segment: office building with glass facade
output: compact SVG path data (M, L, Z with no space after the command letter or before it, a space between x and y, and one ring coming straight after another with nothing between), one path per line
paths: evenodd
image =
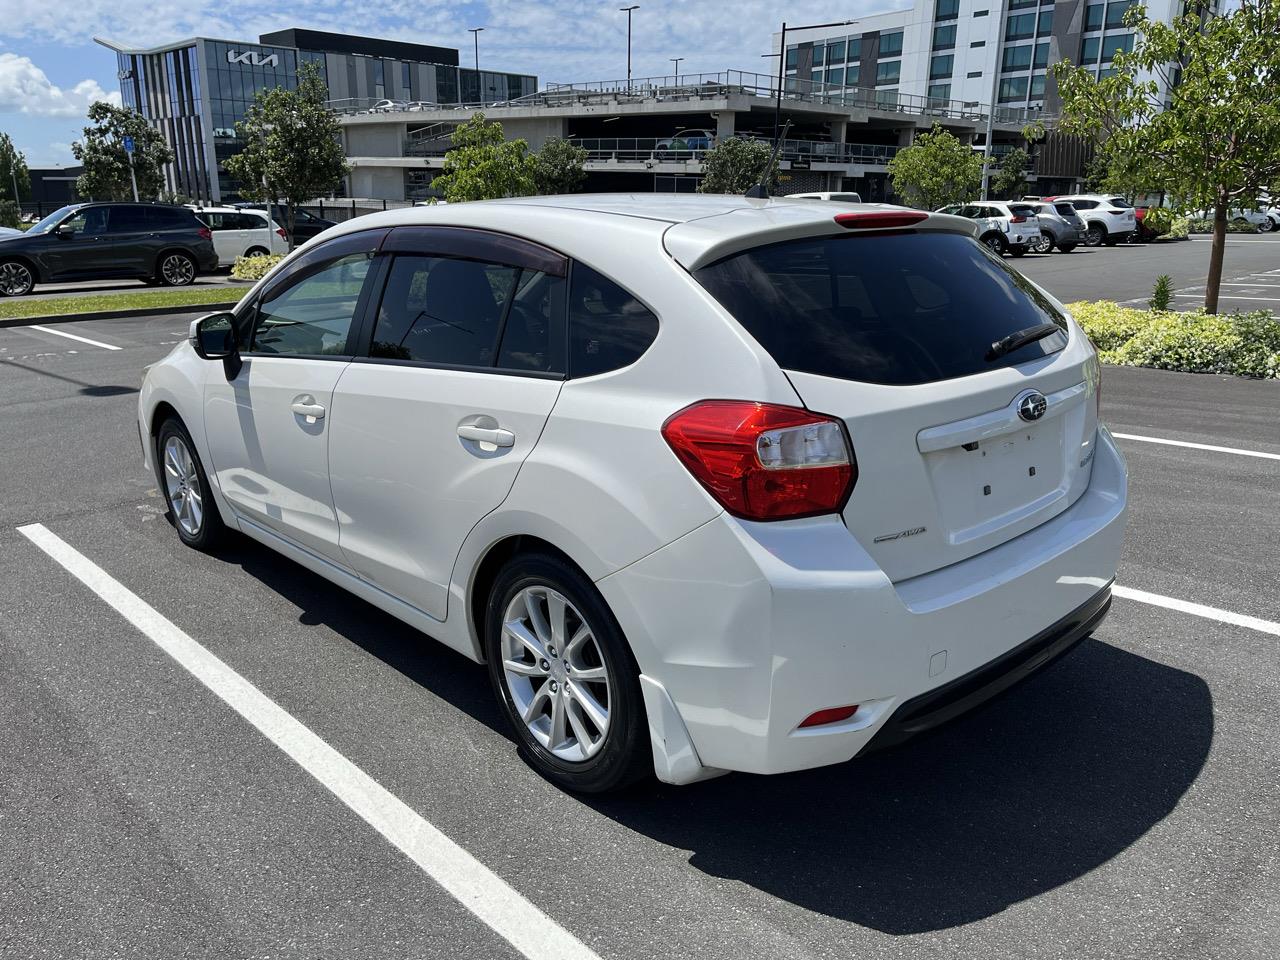
M223 202L237 197L237 185L224 169L225 160L243 148L234 130L259 92L279 87L295 89L299 70L307 63L315 64L328 87L330 99L338 103L411 102L432 105L510 101L537 91L537 77L516 73L474 70L460 66L457 49L292 28L260 36L257 44L196 37L145 50L98 38L97 42L115 52L123 104L140 112L161 132L176 157L165 173L168 191L202 202Z
M1136 0L916 0L911 8L861 18L849 26L787 32L785 58L787 78L874 89L879 100L891 104L898 96L923 96L964 108L994 101L999 106L1056 114L1060 108L1049 66L1065 59L1106 77L1117 51L1133 49L1135 31L1124 24L1124 16ZM1168 23L1190 5L1184 0L1147 0L1147 16ZM1217 11L1220 0L1197 4L1207 12ZM774 33L775 51L782 37Z

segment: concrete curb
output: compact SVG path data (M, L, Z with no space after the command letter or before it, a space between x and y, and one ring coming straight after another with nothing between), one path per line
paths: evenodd
M0 319L0 329L22 326L55 324L82 321L89 321L121 318L189 314L201 314L233 309L239 302L239 298L231 301L202 304L139 308L128 310L104 311L69 314Z

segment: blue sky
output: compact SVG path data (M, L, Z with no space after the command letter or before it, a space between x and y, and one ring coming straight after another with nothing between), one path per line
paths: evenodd
M283 0L276 4L245 0L0 0L0 130L8 132L33 166L72 162L70 143L79 137L87 104L95 99L119 97L114 54L92 42L95 35L129 43L153 45L197 35L246 40L273 29L300 26L458 47L466 64L472 49L468 27L485 26L480 38L481 65L538 75L540 83L612 79L625 76L626 56L626 0L490 0L484 3L443 0ZM770 71L770 62L759 57L768 50L783 9L791 24L848 19L909 5L909 0L862 0L834 5L827 0L789 0L784 6L773 0L629 0L641 4L633 16L633 75L644 76L670 72L669 57L684 57L681 73L734 69Z

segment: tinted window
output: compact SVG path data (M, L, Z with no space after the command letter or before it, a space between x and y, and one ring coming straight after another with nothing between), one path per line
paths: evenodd
M1025 204L1009 204L1009 210L1015 216L1033 216L1037 215L1037 208L1031 205Z
M60 226L64 229L68 229L74 233L89 236L106 234L109 211L108 207L90 207L82 209Z
M563 324L566 288L565 279L525 268L520 275L503 330L497 362L498 367L511 370L564 371L564 347Z
M1065 333L1048 337L989 362L985 357L992 343L1016 331L1051 321L1066 329L1065 319L1028 281L970 238L952 233L903 233L794 240L750 250L698 270L694 275L785 369L882 384L918 384L969 375L1025 362L1062 349L1067 341Z
M569 312L570 334L570 351L569 372L571 377L590 376L627 366L639 358L657 336L658 318L633 296L603 275L582 264L575 264L571 275Z
M1110 197L1109 201L1112 207L1120 209L1132 209L1132 204L1123 197Z
M264 217L241 213L234 215L237 223L237 229L246 229L251 230L262 229L266 229L267 223Z
M357 253L337 259L279 292L274 292L260 304L252 344L252 351L271 354L346 355L348 337L363 285L372 260L372 253Z
M1064 217L1069 217L1075 215L1076 211L1074 207L1071 203L1062 202L1054 205L1054 207L1059 214Z
M477 367L493 366L497 356L503 318L521 272L520 268L467 260L421 256L397 256L393 262L378 311L370 354L375 357Z
M149 211L160 229L193 229L198 227L195 215L192 211L171 208L157 207Z
M1095 208L1097 205L1096 201L1082 199L1070 201L1076 210L1087 210Z
M109 222L109 231L114 234L119 233L132 233L143 232L152 228L151 227L147 209L142 207L120 206L112 209Z

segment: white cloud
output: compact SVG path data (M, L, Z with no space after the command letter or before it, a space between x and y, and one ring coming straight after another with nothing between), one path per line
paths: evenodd
M36 116L65 117L83 117L91 103L98 100L105 100L118 105L121 101L119 92L106 92L96 80L85 79L66 91L52 83L44 72L27 57L8 53L0 53L0 113L18 113Z

